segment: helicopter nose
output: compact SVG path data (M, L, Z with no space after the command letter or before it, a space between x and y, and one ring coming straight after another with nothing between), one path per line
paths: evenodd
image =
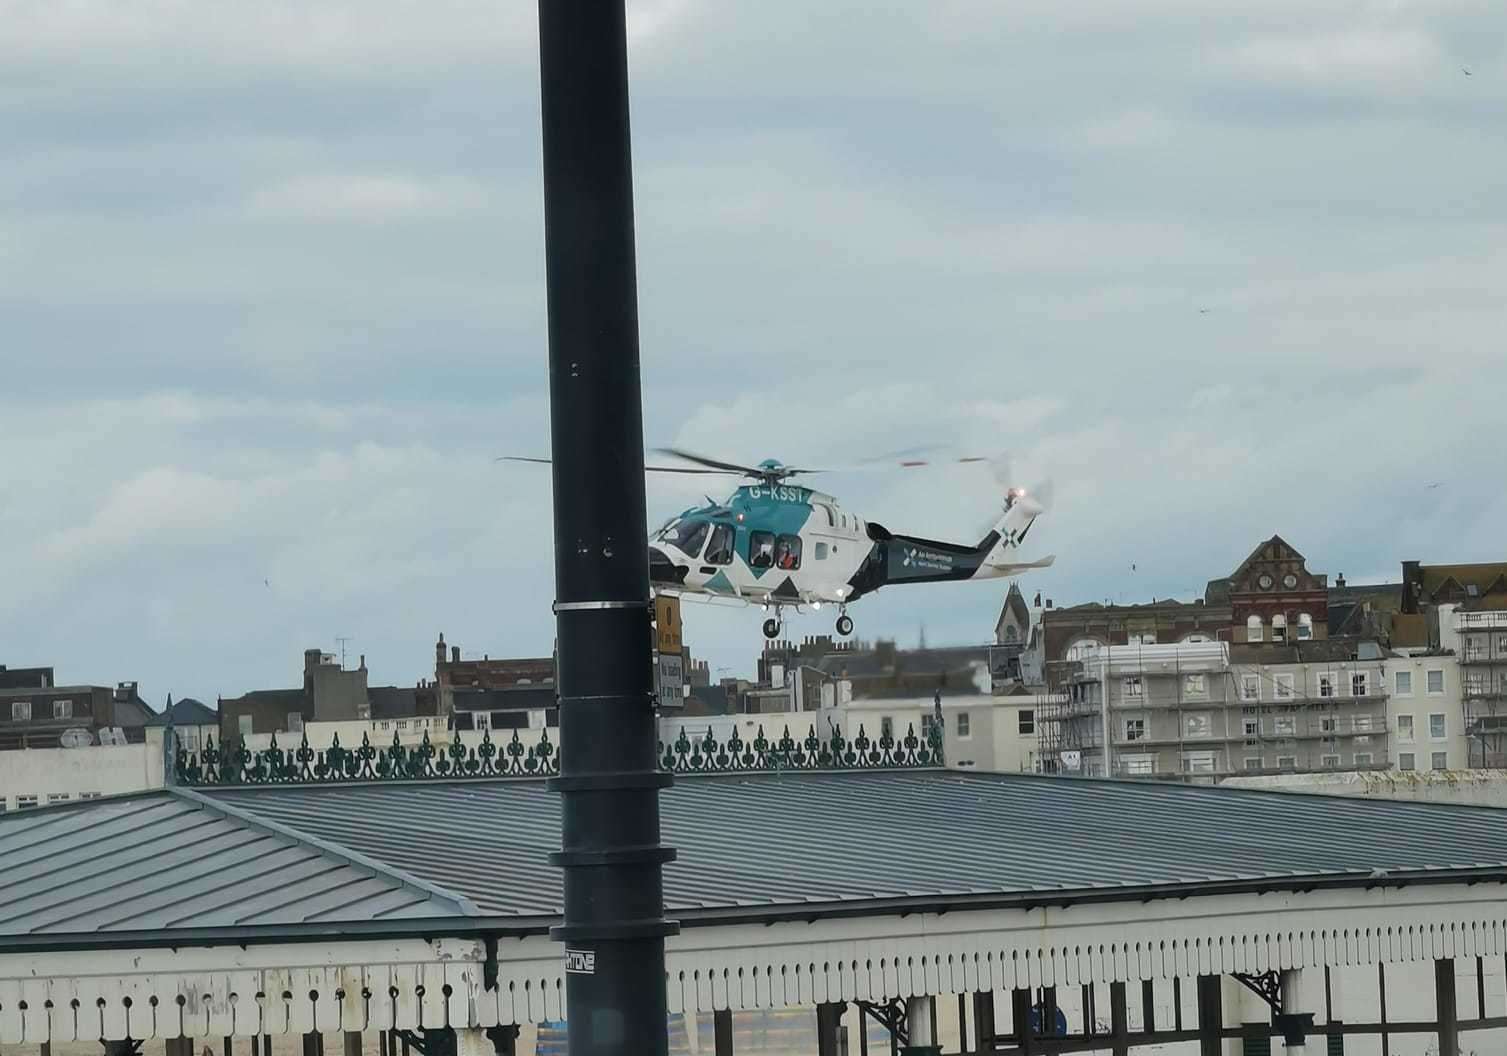
M672 561L665 551L655 546L649 546L649 578L652 583L675 585L682 585L689 570L687 566L679 565Z

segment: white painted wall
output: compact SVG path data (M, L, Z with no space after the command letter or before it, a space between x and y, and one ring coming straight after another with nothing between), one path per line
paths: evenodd
M1456 656L1405 656L1387 658L1384 663L1388 695L1389 756L1394 770L1402 770L1406 760L1401 756L1412 755L1413 770L1417 772L1464 769L1469 765L1461 691L1461 669ZM1445 736L1432 736L1431 716L1444 715ZM1431 671L1442 683L1442 691L1432 693L1427 686ZM1408 741L1402 727L1404 717L1412 717L1413 738ZM1435 766L1441 752L1445 766ZM1399 673L1407 676L1399 680Z
M44 806L49 803L142 791L162 787L164 782L163 752L161 731L149 730L147 743L121 746L93 746L75 749L58 748L17 750L0 753L0 804L7 812L23 809L22 797L35 797L34 802L26 805Z
M1482 769L1423 772L1339 772L1241 777L1233 777L1223 783L1227 786L1314 794L1502 807L1507 807L1507 770L1486 770Z

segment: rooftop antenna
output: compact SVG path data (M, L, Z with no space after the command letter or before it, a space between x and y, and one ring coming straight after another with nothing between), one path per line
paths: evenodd
M343 637L337 636L336 640L340 645L340 661L341 671L345 670L346 664L346 643L353 639L349 637Z

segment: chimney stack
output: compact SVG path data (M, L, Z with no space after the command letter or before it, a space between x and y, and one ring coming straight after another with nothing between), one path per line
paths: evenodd
M452 663L459 663L461 660L461 649L457 646L453 646L451 649L451 653Z

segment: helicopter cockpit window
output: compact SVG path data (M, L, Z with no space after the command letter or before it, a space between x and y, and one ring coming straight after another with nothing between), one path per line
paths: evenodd
M802 542L798 535L782 534L776 540L774 555L777 567L784 570L795 570L800 567Z
M685 521L676 527L669 540L673 545L691 557L698 556L705 541L710 528L709 521Z
M749 564L752 569L766 569L773 566L774 562L775 540L775 534L758 530L750 532L749 555Z
M727 524L716 524L712 528L710 541L703 559L707 564L726 565L732 562L734 547L734 528Z

